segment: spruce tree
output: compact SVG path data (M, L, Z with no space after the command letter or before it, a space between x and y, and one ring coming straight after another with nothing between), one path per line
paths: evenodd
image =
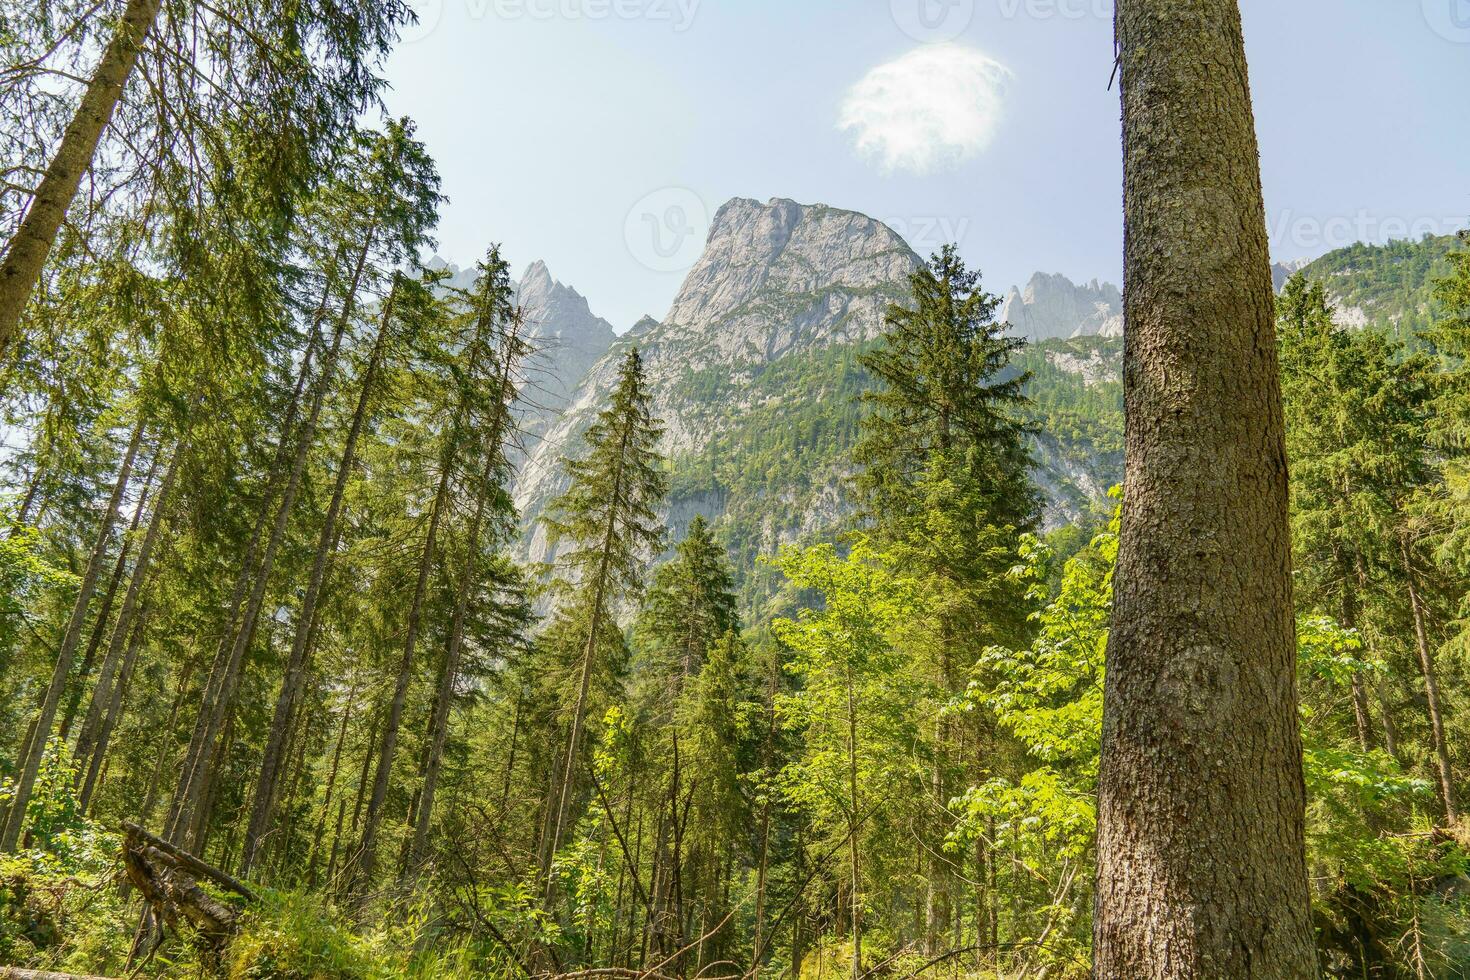
M563 460L569 479L568 489L553 502L545 522L553 541L570 545L558 559L565 591L557 622L550 627L566 644L562 652L572 685L564 704L567 732L561 763L553 776L548 829L542 844L542 866L547 875L547 893L552 892L551 862L564 838L577 792L589 702L595 681L601 684L625 655L616 617L620 605L641 595L646 565L661 547L664 531L656 511L668 488L657 447L663 427L653 415L640 353L635 346L624 355L613 396L584 435L586 451L580 458Z
M861 359L877 386L863 396L867 409L853 458L862 466L854 484L873 537L936 598L932 622L914 634L912 656L927 664L933 682L954 697L971 681L970 671L988 644L1021 644L1027 628L1025 589L1007 570L1016 565L1021 536L1036 526L1040 500L1029 478L1028 426L1023 418L1025 374L1010 369L1010 360L1024 346L994 316L1000 300L982 289L978 272L967 269L953 246L947 246L911 275L911 305L890 307L880 345ZM920 832L930 840L924 914L926 948L933 953L952 913L952 883L962 872L942 846L950 821L946 808L960 781L980 777L973 760L960 752L963 740L992 741L990 720L975 715L962 730L955 716L935 717L932 732L933 771L930 790L935 818Z
M674 558L657 569L635 629L638 679L655 717L665 723L688 682L699 674L712 647L737 626L732 570L723 549L715 542L710 524L699 514L691 522L685 537L676 547Z

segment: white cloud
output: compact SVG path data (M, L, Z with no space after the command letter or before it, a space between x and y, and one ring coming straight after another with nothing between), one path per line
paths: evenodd
M848 91L841 107L837 128L853 134L856 151L886 172L905 171L920 174L954 166L977 155L989 145L997 129L1011 72L976 49L948 43L923 46L889 63L874 68Z

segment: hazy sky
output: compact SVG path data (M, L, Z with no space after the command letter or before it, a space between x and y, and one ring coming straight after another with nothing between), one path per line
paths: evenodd
M412 116L440 167L449 200L439 230L440 254L464 266L498 240L516 271L538 257L621 331L646 313L661 318L699 249L709 217L729 197L786 197L861 211L888 222L924 254L953 239L997 293L1041 270L1116 281L1122 275L1118 89L1108 89L1112 61L1111 0L413 0L422 17L389 62L389 111ZM1464 226L1470 203L1470 0L1242 0L1273 248L1278 259L1312 256L1357 239L1378 241Z

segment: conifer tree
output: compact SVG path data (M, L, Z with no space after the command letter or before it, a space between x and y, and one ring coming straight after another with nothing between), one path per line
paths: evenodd
M954 696L961 692L986 645L1020 643L1027 629L1024 587L1005 572L1015 564L1021 536L1037 522L1040 501L1029 477L1028 427L1021 415L1027 375L1007 369L1024 342L1005 335L1006 325L994 319L1000 299L983 291L977 271L966 269L954 246L947 246L911 275L912 306L891 306L880 345L861 359L878 384L863 397L867 407L853 457L862 466L855 487L874 540L923 581L937 601L928 637L917 631L913 656L927 662L937 684ZM960 872L942 848L948 802L962 779L979 775L958 750L961 738L988 739L989 722L977 714L967 733L960 732L953 717L936 718L933 737L934 767L931 791L937 818L926 830L930 865L925 901L926 948L933 950L953 913L950 883Z
M563 460L570 481L567 490L553 502L545 522L554 541L567 543L568 549L558 558L565 594L552 630L562 639L562 653L572 686L563 705L567 728L564 750L553 778L547 830L542 843L542 864L549 896L552 891L551 863L567 832L574 799L579 790L586 722L594 681L600 682L624 659L622 637L615 624L618 607L640 595L647 563L660 547L664 532L656 511L666 492L668 483L657 448L662 432L661 423L653 417L640 352L633 346L624 356L609 405L599 415L583 437L587 449L580 458Z
M1025 529L1035 522L1038 500L1025 475L1030 461L1025 439L1027 428L1020 416L1027 376L1005 370L1025 342L1005 335L1005 325L994 320L1000 299L981 289L978 271L967 269L951 244L910 275L912 306L894 304L888 310L881 344L860 361L877 382L876 389L863 396L869 410L862 420L862 437L853 454L863 469L855 481L864 514L874 524L875 540L885 543L915 539L929 507L924 490L941 477L962 481L964 491L986 490L983 498L972 503L989 523Z
M649 689L645 692L657 717L666 722L688 682L699 674L711 649L737 625L732 571L722 548L715 542L709 522L697 514L690 524L685 537L676 547L673 559L658 567L635 629L639 682Z

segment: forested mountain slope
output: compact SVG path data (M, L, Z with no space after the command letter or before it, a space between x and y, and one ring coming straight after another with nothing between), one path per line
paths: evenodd
M697 513L709 518L745 575L741 584L748 601L768 594L776 573L753 562L784 543L830 537L850 510L845 491L860 410L857 398L868 382L856 356L880 334L887 306L908 297L907 277L921 260L891 228L855 212L779 199L765 203L735 198L716 213L706 250L661 323L646 320L615 343L571 395L567 410L534 445L514 489L526 528L525 553L535 561L549 558L549 544L536 518L565 483L559 460L576 452L581 434L611 392L622 353L635 342L643 355L673 474L666 521L676 542ZM1089 512L1121 474L1121 391L1116 371L1120 341L1087 336L1045 341L1022 356L1019 366L1035 375L1038 478L1048 496L1047 523L1060 524ZM1107 297L1116 287L1075 287L1062 277L1040 277L1049 288L1031 316L1046 334L1091 333L1108 326ZM1040 295L1029 287L1024 301L1016 289L1008 306L1020 313ZM1054 325L1066 310L1077 310L1078 321L1065 331Z
M709 519L740 570L743 598L751 604L770 594L780 575L754 560L788 542L820 540L835 533L850 510L845 487L860 413L858 397L869 381L857 358L878 334L887 303L905 300L907 276L920 259L891 228L855 212L779 199L764 203L736 198L717 212L707 248L662 322L646 319L621 338L609 339L601 359L588 359L591 331L566 330L567 305L546 304L548 335L575 338L565 351L542 358L566 389L564 413L540 413L515 490L525 529L524 554L538 561L550 556L547 540L537 521L545 503L564 486L559 459L576 451L582 431L608 397L622 352L636 342L644 355L673 475L666 515L672 544L697 513ZM1032 342L1015 361L1015 368L1030 373L1036 480L1046 496L1045 524L1053 528L1098 514L1108 488L1123 479L1121 298L1109 283L1074 284L1061 275L1037 273L1024 289L1011 287L996 314ZM1452 237L1377 246L1356 244L1316 259L1279 266L1282 280L1296 270L1323 281L1343 324L1412 332L1427 321L1434 278L1444 273ZM523 296L542 295L524 284L546 271L539 262L522 283Z
M1438 236L1415 241L1403 240L1381 245L1357 243L1331 252L1305 265L1303 270L1309 279L1323 281L1328 297L1337 311L1337 322L1347 326L1373 326L1390 331L1401 338L1408 338L1428 326L1434 306L1434 283L1448 274L1451 267L1446 257L1456 245L1454 236Z

